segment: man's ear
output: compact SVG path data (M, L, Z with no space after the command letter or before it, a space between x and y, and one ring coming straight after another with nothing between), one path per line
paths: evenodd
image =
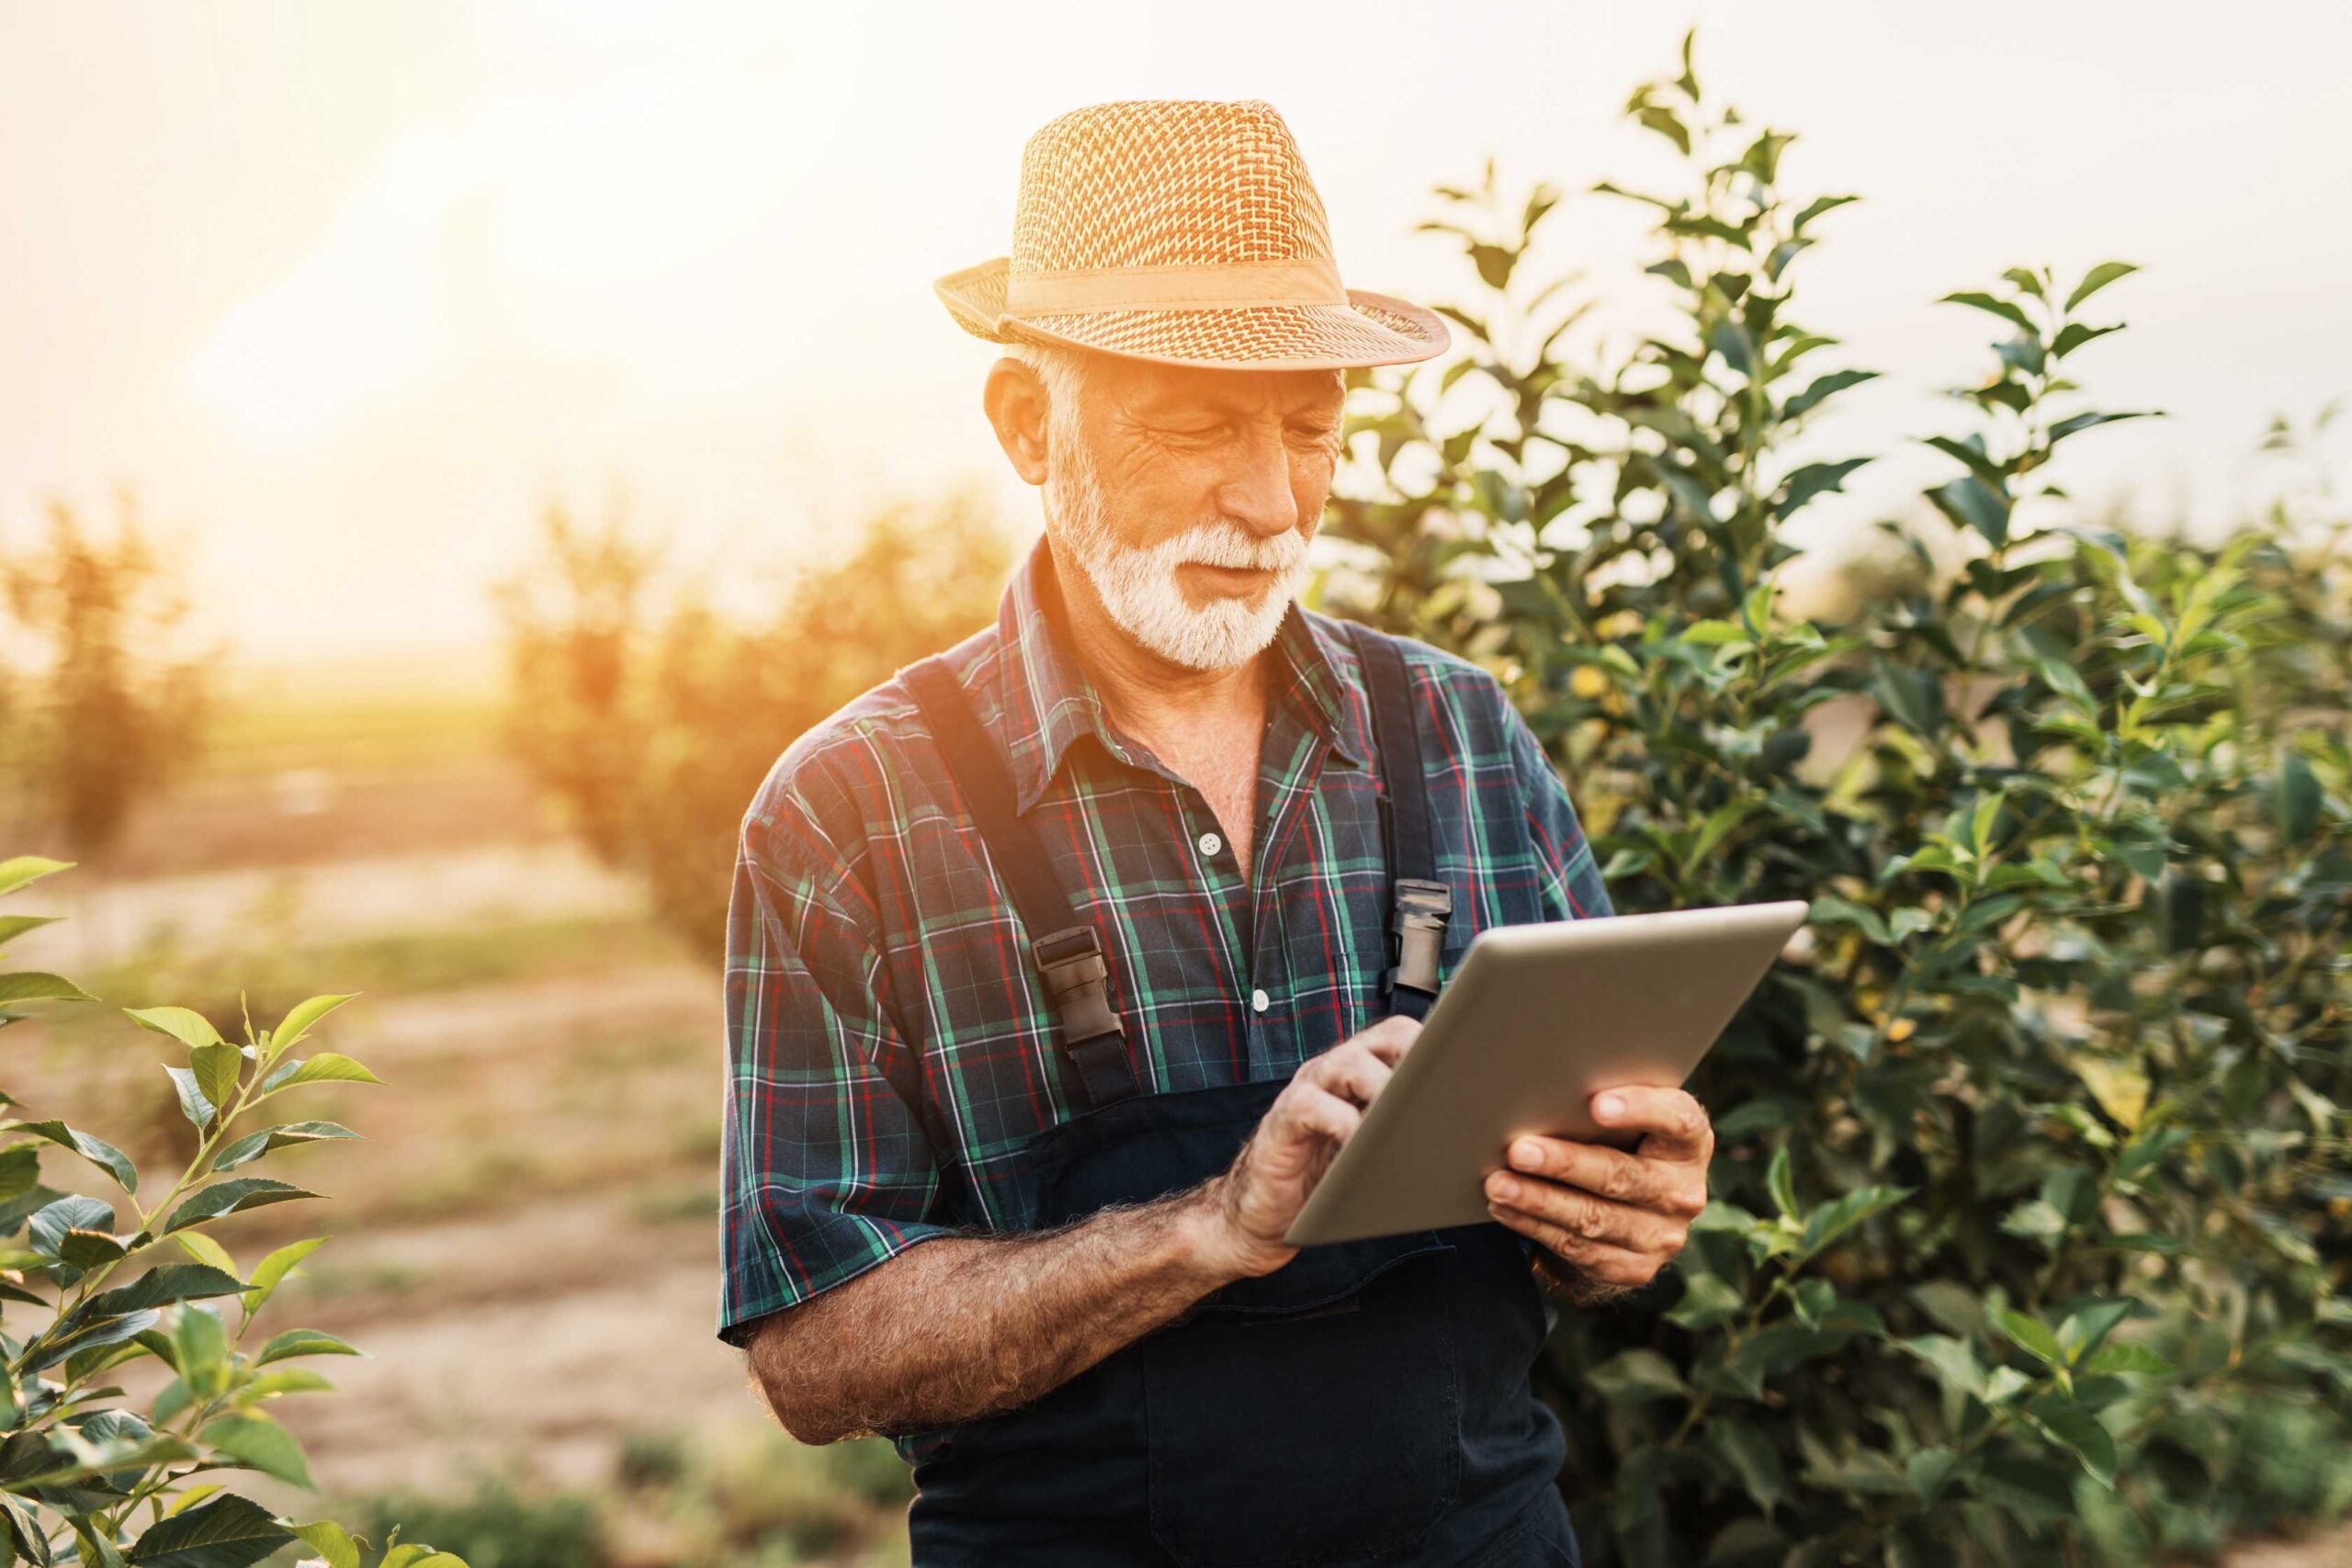
M1033 367L1009 355L998 359L990 367L983 390L984 410L1007 457L1024 481L1035 487L1045 484L1048 476L1047 446L1049 395Z

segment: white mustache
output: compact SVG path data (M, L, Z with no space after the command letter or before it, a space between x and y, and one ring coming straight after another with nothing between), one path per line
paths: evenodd
M1155 547L1151 554L1178 562L1278 571L1287 571L1302 558L1307 547L1306 540L1295 530L1269 538L1228 524L1201 524Z

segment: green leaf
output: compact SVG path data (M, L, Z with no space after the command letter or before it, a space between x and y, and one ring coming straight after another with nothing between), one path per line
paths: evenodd
M1768 1190L1780 1213L1785 1217L1795 1218L1799 1212L1791 1168L1788 1145L1783 1144L1775 1153L1768 1168L1767 1179Z
M1807 1257L1822 1249L1856 1224L1909 1198L1914 1189L1875 1186L1854 1190L1815 1210L1807 1219L1800 1247L1801 1254Z
M2141 418L2159 416L2157 411L2086 412L2059 421L2048 431L2047 441L2052 445L2075 434L2099 425Z
M227 1361L229 1342L225 1327L219 1312L195 1303L185 1303L179 1307L173 1333L178 1371L193 1384Z
M234 1275L206 1264L167 1264L155 1267L128 1284L109 1289L89 1297L74 1310L73 1317L108 1315L125 1314L181 1301L238 1293L244 1286Z
M1878 372L1857 369L1844 369L1822 376L1787 401L1782 410L1783 418L1792 420L1802 417L1834 394L1878 377Z
M94 1001L97 999L67 980L55 975L42 972L0 973L0 1004L52 999Z
M394 1547L382 1560L378 1568L469 1568L463 1560L451 1553L437 1551L426 1545L412 1544Z
M139 1176L130 1159L119 1149L102 1140L74 1129L59 1120L38 1122L0 1124L0 1132L22 1132L65 1147L106 1169L128 1193L135 1193Z
M1994 314L2012 322L2029 333L2036 332L2035 323L2023 309L2014 303L1980 291L1960 291L1942 296L1937 302L1957 303Z
M164 1006L142 1010L125 1009L123 1012L143 1027L175 1039L190 1047L221 1043L221 1037L207 1019L192 1010L176 1006Z
M2018 1345L2046 1364L2056 1366L2064 1364L2064 1354L2054 1333L2036 1317L2018 1310L2004 1308L1993 1314L1994 1321Z
M2108 285L2139 269L2135 265L2118 262L2106 262L2093 267L2067 298L2063 308L2069 313L2079 304Z
M2112 1437L2092 1414L2070 1404L2030 1412L2039 1426L2056 1441L2075 1454L2087 1472L2102 1485L2112 1489L2116 1458Z
M1981 1396L1985 1387L1985 1371L1969 1341L1949 1335L1923 1335L1897 1341L1897 1346L1928 1364L1943 1385L1963 1395Z
M191 1051L191 1067L198 1089L206 1101L217 1108L227 1107L235 1097L242 1074L243 1057L237 1048L223 1042L194 1047Z
M1957 1457L1951 1450L1939 1446L1931 1446L1915 1452L1905 1463L1905 1474L1913 1489L1924 1503L1931 1506L1936 1502L1957 1462Z
M245 1301L248 1316L256 1312L274 1293L300 1262L324 1243L326 1236L290 1243L268 1254L254 1269Z
M1783 519L1790 517L1818 494L1841 491L1843 479L1853 471L1871 460L1866 457L1804 465L1791 473L1781 487L1781 497L1773 505L1774 517Z
M1718 1274L1694 1273L1687 1276L1684 1294L1677 1306L1666 1314L1668 1320L1688 1329L1699 1330L1716 1326L1735 1316L1744 1303L1739 1292Z
M183 1113L191 1123L200 1131L209 1128L217 1113L217 1107L203 1094L192 1068L164 1064L164 1068L173 1080Z
M265 1178L241 1178L211 1184L183 1201L158 1234L164 1235L219 1217L267 1204L317 1196L313 1192Z
M356 994L325 995L310 998L291 1008L269 1035L269 1049L273 1057L299 1043L320 1021L355 998Z
M198 1441L213 1447L256 1470L307 1490L316 1490L300 1443L284 1427L266 1417L247 1415L231 1415L209 1422L196 1434Z
M16 1370L20 1376L37 1371L88 1349L123 1343L136 1337L155 1325L159 1314L152 1310L143 1310L119 1316L92 1318L65 1328L61 1319L62 1332L36 1341L27 1348Z
M1705 1424L1704 1438L1738 1477L1744 1488L1770 1517L1778 1505L1787 1500L1788 1489L1784 1464L1770 1436L1757 1425L1726 1416L1717 1416Z
M362 1354L356 1347L338 1337L320 1331L308 1329L293 1329L273 1336L255 1359L254 1365L259 1366L295 1357L329 1354L356 1356Z
M2070 322L2062 328L2053 342L2052 355L2052 358L2062 358L2086 344L2121 329L2121 323L2097 326L2080 322Z
M1587 1381L1611 1401L1629 1401L1666 1397L1689 1397L1691 1392L1671 1362L1659 1353L1644 1348L1624 1351L1590 1371Z
M280 1147L311 1141L358 1139L361 1135L337 1123L324 1121L308 1121L262 1129L234 1141L221 1149L213 1162L213 1170L221 1172L249 1162Z
M2154 1375L2169 1374L2178 1370L2161 1355L2144 1346L2133 1343L2111 1342L2102 1345L2083 1361L2079 1369L2086 1376L2129 1372Z
M33 930L56 922L60 917L30 916L0 916L0 945Z
M1833 195L1817 197L1800 210L1792 222L1791 232L1801 232L1810 222L1823 214L1838 207L1861 199L1855 195Z
M1973 474L1965 474L1927 491L1928 498L1958 525L1974 529L1996 548L2007 544L2010 515L2009 499L1992 489Z
M361 1558L357 1546L343 1528L334 1521L322 1520L290 1527L296 1534L323 1560L329 1568L360 1568Z
M352 1057L334 1053L323 1053L307 1059L287 1061L270 1074L261 1087L265 1094L305 1084L320 1082L356 1082L377 1084L382 1081Z
M0 896L13 892L31 882L70 868L76 863L61 862L32 855L24 855L0 861Z
M220 1244L201 1231L192 1230L179 1233L175 1238L178 1245L196 1260L232 1276L238 1275L239 1271L232 1257Z
M2289 751L2282 757L2274 785L2274 818L2282 838L2291 844L2308 843L2317 827L2322 801L2322 790L2308 760L2298 752Z
M40 1207L28 1219L28 1235L32 1247L46 1255L56 1256L66 1235L73 1231L110 1231L116 1218L113 1207L98 1200L79 1194L68 1194Z
M130 1551L129 1561L135 1568L247 1568L297 1538L256 1504L235 1495L225 1495L188 1511L164 1518L140 1537Z

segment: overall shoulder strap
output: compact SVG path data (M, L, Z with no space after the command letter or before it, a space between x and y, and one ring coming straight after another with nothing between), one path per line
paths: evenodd
M1383 829L1392 885L1389 948L1392 963L1383 976L1393 1010L1424 1018L1437 993L1443 934L1452 908L1452 889L1437 877L1419 729L1403 655L1396 641L1357 623L1343 623L1363 667L1383 784Z
M1031 936L1031 956L1057 1016L1060 1048L1076 1069L1084 1104L1097 1107L1136 1093L1137 1086L1126 1055L1124 1024L1109 1004L1107 949L1096 926L1078 917L1033 829L1016 810L1017 793L1009 772L987 737L953 671L934 654L900 671L924 715L997 874L1002 879L1023 927Z

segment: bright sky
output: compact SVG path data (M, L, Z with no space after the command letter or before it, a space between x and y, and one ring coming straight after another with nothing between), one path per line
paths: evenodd
M1660 155L1616 116L1634 83L1671 67L1682 27L1700 21L1700 75L1748 116L1801 133L1783 170L1796 189L1860 192L1804 262L1805 320L1886 378L1856 391L1821 439L1860 450L1954 428L1961 410L1934 392L1981 369L1990 320L1931 299L2030 261L2072 273L2112 256L2147 267L2106 296L2133 330L2082 354L2082 372L2107 407L2164 407L2173 417L2082 437L2071 477L2078 495L2130 489L2152 513L2211 523L2252 493L2247 455L2267 419L2352 392L2351 8L2334 3L2154 4L1672 6L1561 0L1507 5L914 5L271 4L0 3L0 546L26 539L52 494L105 511L118 483L189 545L210 619L252 657L306 659L480 644L495 627L482 585L525 557L543 502L627 493L692 563L775 563L828 546L873 504L978 479L1025 520L1035 501L1004 466L977 407L989 347L958 332L930 291L934 276L1007 250L1022 143L1062 109L1126 96L1265 97L1288 119L1330 212L1346 281L1432 303L1459 297L1465 268L1448 240L1412 232L1435 182L1472 180L1490 152L1506 185L1655 182ZM1639 309L1638 211L1585 196L1555 219L1556 250L1622 312ZM1849 514L1883 514L1943 468L1923 450L1858 476Z

